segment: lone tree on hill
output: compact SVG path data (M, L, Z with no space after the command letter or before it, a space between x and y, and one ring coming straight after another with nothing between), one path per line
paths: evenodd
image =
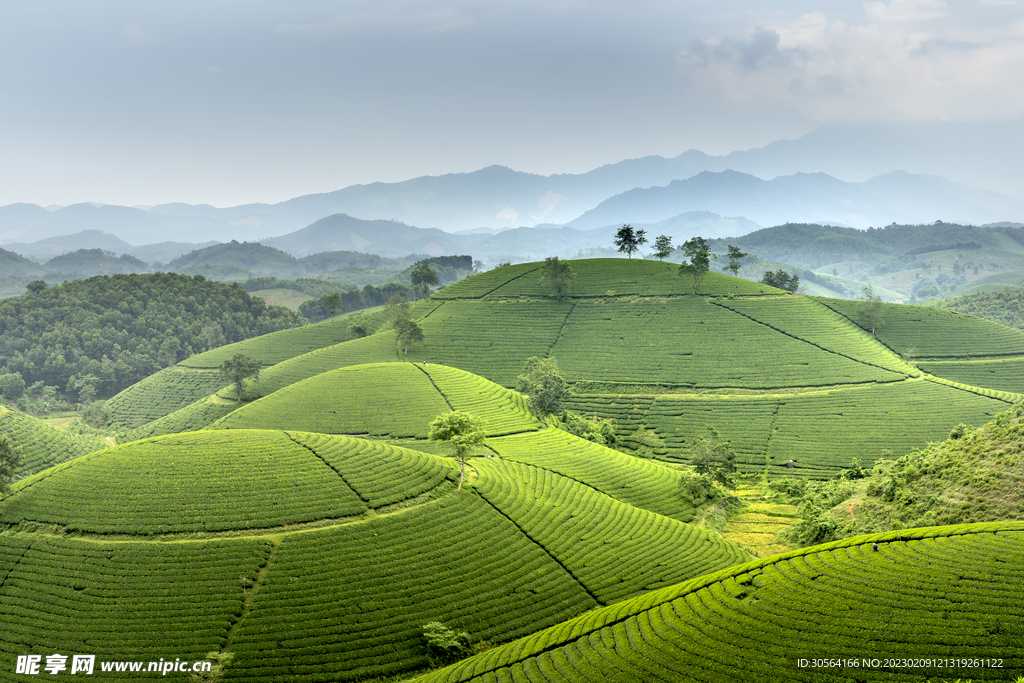
M20 464L22 453L22 447L16 444L6 435L0 434L0 497L5 496L10 490L10 483L12 482L15 471Z
M866 302L865 311L872 328L871 333L875 336L875 328L879 325L882 311L882 300L880 296L874 295L872 286L868 285L863 288L861 299Z
M689 262L684 261L680 266L679 275L688 274L693 276L693 294L697 295L697 290L703 278L710 268L710 246L704 238L697 236L686 241L681 247Z
M411 283L414 289L422 289L424 298L429 296L431 286L437 286L439 282L437 274L430 268L428 263L420 263L413 268L410 275Z
M738 272L741 266L740 261L743 258L750 255L739 250L739 248L732 245L728 245L728 253L729 263L725 270L732 271L734 276L738 276Z
M694 466L698 474L707 474L713 479L730 488L733 486L733 476L736 470L735 461L735 454L729 447L729 443L722 440L717 430L712 426L706 425L703 434L697 437L689 448L690 464Z
M662 260L670 255L674 249L670 237L666 235L660 235L654 241L653 246L655 250L654 255L660 260Z
M421 342L424 338L424 334L422 328L417 321L410 320L400 320L394 327L399 343L403 346L405 355L407 355L409 345L414 343Z
M628 258L639 249L641 245L647 242L644 230L634 230L631 225L625 224L617 231L614 241L615 245L620 253L627 253Z
M249 380L258 381L263 364L258 359L248 356L243 353L236 353L230 358L224 361L219 368L221 374L234 385L236 392L236 401L240 402L245 383Z
M791 275L781 269L774 271L766 271L759 283L795 293L799 286L799 276L795 274Z
M553 358L541 358L533 356L526 361L523 374L517 377L516 390L527 395L529 408L539 417L544 418L549 415L562 413L562 402L568 394L568 384L558 370L557 361Z
M339 292L331 292L322 296L320 300L320 305L334 316L335 316L343 309L342 297Z
M544 264L540 270L540 277L554 292L557 299L562 299L567 295L575 279L575 275L570 266L567 262L561 260L557 257L547 257Z
M451 411L438 416L430 423L428 437L432 441L447 442L452 449L453 456L461 465L459 484L457 490L461 491L464 480L465 466L472 450L483 442L486 437L484 426L480 419L462 411Z

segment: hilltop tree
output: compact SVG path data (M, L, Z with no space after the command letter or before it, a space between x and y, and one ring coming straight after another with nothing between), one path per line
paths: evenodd
M639 249L641 245L647 242L644 230L634 230L631 225L625 224L617 231L614 241L615 245L620 253L627 253L628 258Z
M871 325L871 333L875 336L875 329L880 322L882 310L882 300L880 296L874 295L872 286L868 285L863 288L861 299L866 302L865 308L865 312Z
M799 287L799 276L795 274L790 275L785 271L781 269L775 271L765 271L764 275L759 283L788 291L794 293Z
M21 462L22 448L20 445L16 444L6 435L0 434L0 497L5 496L10 490L10 485L13 479L14 473Z
M230 358L224 361L219 368L220 373L234 385L236 392L236 401L240 402L246 381L258 381L263 364L259 360L242 353L236 353Z
M566 296L575 279L575 275L570 266L567 262L561 260L557 257L548 257L540 270L540 278L554 291L556 298L561 299Z
M655 250L654 255L662 260L670 255L674 249L670 236L664 235L660 235L654 241L653 246Z
M431 441L447 442L453 451L453 456L461 464L460 477L457 490L461 491L464 480L466 463L473 449L481 444L486 437L484 425L480 419L464 411L451 411L440 415L430 423L428 437Z
M703 278L710 268L710 246L704 238L697 236L685 241L681 248L689 261L684 261L680 266L679 275L688 274L693 277L693 294L697 295L697 290Z
M717 430L712 426L706 425L703 433L694 440L689 449L689 461L699 475L707 474L713 479L730 488L733 484L733 476L736 471L735 460L735 454L729 447L729 443L722 440Z
M553 358L541 358L533 356L526 361L523 374L517 377L516 390L528 396L528 405L535 415L542 418L562 412L562 402L568 394L568 384L558 370L557 361Z
M343 306L342 295L338 292L330 292L323 295L320 300L320 305L331 313L332 316L336 316L342 310Z
M425 299L430 294L430 288L439 284L438 276L430 267L428 263L420 263L412 269L410 276L411 283L414 289L418 288L422 290Z
M414 343L421 342L424 338L424 334L422 328L418 322L411 320L400 320L394 327L399 342L404 348L405 355L407 355L409 345Z
M728 253L729 263L725 270L732 271L734 276L738 276L738 272L741 266L740 261L743 258L749 255L733 245L728 245Z

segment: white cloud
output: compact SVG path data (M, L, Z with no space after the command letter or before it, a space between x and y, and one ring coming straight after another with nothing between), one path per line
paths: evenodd
M1006 119L1024 114L1024 90L1020 86L1020 74L1024 72L1024 22L985 22L984 28L972 27L969 14L977 7L959 7L956 12L939 0L894 0L865 3L863 18L849 21L830 20L823 12L813 12L790 21L751 27L743 37L706 40L692 45L678 55L678 64L689 85L689 96L711 99L727 106L761 107L795 112L819 122L881 120L963 120Z

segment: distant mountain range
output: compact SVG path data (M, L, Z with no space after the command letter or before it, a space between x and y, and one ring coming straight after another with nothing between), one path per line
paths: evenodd
M467 173L427 176L394 183L355 185L327 193L302 196L275 204L251 204L225 208L174 203L145 208L78 204L51 211L32 204L0 206L0 245L8 248L92 229L110 234L132 246L172 240L189 243L238 240L261 241L295 232L341 212L367 221L389 220L450 233L554 225L588 229L619 222L656 222L694 211L707 211L724 216L740 216L761 226L811 220L860 227L941 220L975 224L1024 220L1024 172L1017 161L1024 152L1024 127L1018 122L978 124L829 126L794 140L781 140L759 148L714 157L694 149L672 158L650 156L606 165L582 174L537 175L494 166ZM98 243L65 246L55 241L41 257L81 248L109 248Z

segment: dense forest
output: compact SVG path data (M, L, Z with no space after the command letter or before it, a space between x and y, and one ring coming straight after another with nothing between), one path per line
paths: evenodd
M135 274L91 277L47 289L43 282L33 283L28 294L0 301L0 368L0 390L11 399L28 389L35 393L44 386L54 387L70 399L87 400L97 395L110 395L190 355L220 345L304 324L301 316L281 306L267 306L261 298L253 297L241 287L208 281L204 277L161 273L149 275Z
M995 290L941 300L931 303L936 307L977 316L1014 328L1024 330L1024 288L1008 288L1001 290Z

